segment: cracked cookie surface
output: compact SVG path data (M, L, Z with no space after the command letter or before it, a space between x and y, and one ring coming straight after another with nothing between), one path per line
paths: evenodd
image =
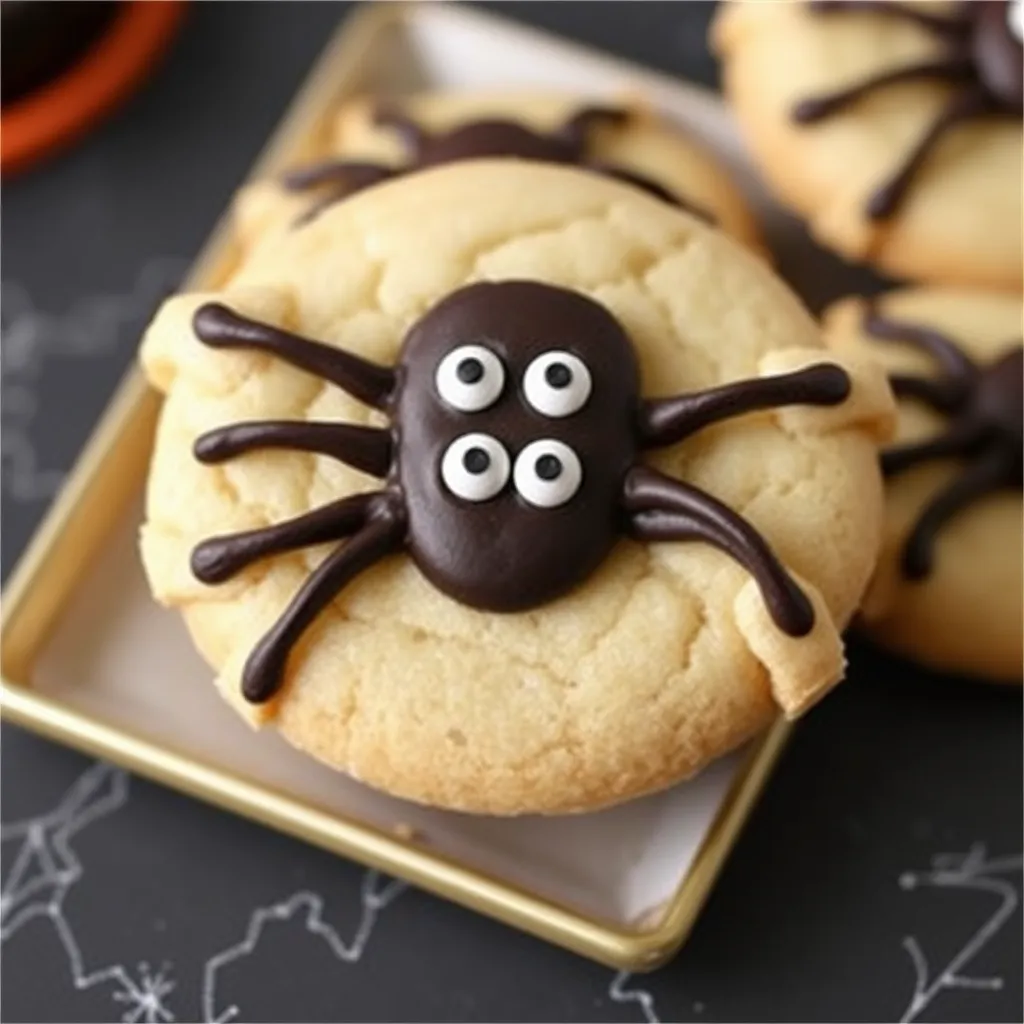
M927 666L1000 682L1021 683L1024 612L1022 605L1022 499L1020 485L1002 485L977 496L937 530L929 571L918 579L908 578L902 566L907 541L926 508L967 473L972 459L985 454L971 447L964 453L918 461L888 479L885 533L879 564L864 603L860 624L877 641ZM895 336L883 339L870 331L870 311L890 325L919 327L949 337L978 367L989 367L1021 346L1021 297L938 288L916 288L889 293L869 307L861 298L840 300L823 317L825 340L833 351L880 359L890 374L932 381L942 378L942 366L928 352ZM894 447L930 442L948 432L953 421L948 414L908 395L899 401L899 425ZM1016 372L1019 396L1020 368Z
M511 615L474 611L435 590L401 553L370 569L340 593L296 648L280 695L256 707L238 697L241 667L256 642L330 547L267 558L217 587L202 585L189 572L189 553L204 537L276 523L378 483L338 462L306 453L261 450L214 467L201 465L191 454L196 436L212 428L251 419L326 420L382 425L383 418L340 391L261 353L212 350L196 341L191 324L195 309L212 298L245 315L392 366L406 329L444 296L473 281L534 280L580 292L610 310L631 338L639 361L642 396L654 398L829 361L814 324L792 294L764 265L718 231L630 187L576 169L483 160L424 172L356 195L253 257L222 293L173 297L147 332L142 357L150 380L166 394L149 484L141 551L154 595L182 612L226 699L255 724L274 724L296 747L400 797L491 814L592 809L672 784L746 740L780 714L797 715L825 692L843 672L839 630L854 613L873 565L881 528L882 501L876 449L892 423L892 399L883 376L868 360L839 358L854 383L849 400L832 408L789 407L730 419L648 457L649 465L707 491L753 522L802 586L817 613L813 631L800 639L779 632L748 574L724 554L701 543L619 543L585 583L549 604Z

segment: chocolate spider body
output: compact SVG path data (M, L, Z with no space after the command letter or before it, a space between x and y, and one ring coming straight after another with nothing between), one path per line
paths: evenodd
M706 425L747 412L795 403L833 405L845 400L851 383L844 370L829 364L659 400L640 399L636 356L628 336L607 309L580 294L533 281L470 284L443 299L409 329L394 370L240 316L217 304L202 306L193 318L196 337L214 347L260 349L327 380L391 417L391 430L330 423L262 422L231 425L202 435L194 445L198 459L212 464L258 448L281 447L325 454L386 480L377 492L349 496L285 523L205 541L192 552L193 573L207 584L221 582L260 558L329 541L345 542L316 569L250 656L243 675L243 693L253 703L269 699L280 686L291 649L315 617L351 579L388 554L405 547L423 574L440 590L470 607L503 612L533 608L566 593L593 573L623 533L640 541L701 540L728 553L754 576L777 626L794 637L813 627L814 613L807 599L754 528L716 498L640 463L641 451L676 443Z
M959 4L954 13L942 15L919 10L916 3L901 3L890 0L808 0L812 10L825 16L848 12L868 12L917 24L930 31L941 45L941 52L933 58L883 71L843 89L801 101L792 109L793 120L806 124L823 120L875 91L902 82L921 80L945 81L956 87L949 100L894 174L869 197L866 212L871 219L882 220L896 212L906 196L914 178L939 140L954 126L969 119L989 115L1021 117L1024 112L1024 50L1012 19L1020 14L1020 0L968 0Z
M540 162L580 166L630 183L665 201L681 207L709 222L713 219L706 211L676 196L652 179L624 168L588 159L586 155L588 137L593 127L603 125L620 125L629 119L628 111L619 108L590 106L581 109L552 133L540 133L515 122L502 119L487 119L464 123L442 133L430 133L405 114L391 107L380 107L373 118L377 125L394 130L401 138L408 155L406 164L399 168L363 161L333 160L292 172L284 178L284 185L294 192L326 187L324 197L301 217L299 223L304 223L318 216L324 209L366 187L417 170L470 159L515 158Z
M901 569L909 579L923 579L932 569L936 536L944 525L963 509L988 493L1006 488L1021 488L1024 471L1024 346L1012 347L991 365L979 366L950 338L936 330L893 320L869 311L863 324L867 333L876 338L910 344L930 354L944 372L937 378L895 374L890 381L897 396L918 399L951 419L947 429L932 439L894 447L883 454L882 465L885 475L894 476L924 462L952 456L966 461L964 471L927 504L904 545Z

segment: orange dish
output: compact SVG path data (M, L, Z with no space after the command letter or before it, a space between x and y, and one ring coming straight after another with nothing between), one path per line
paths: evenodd
M185 9L185 0L132 0L123 6L102 34L81 57L52 80L0 109L0 171L5 177L18 172L76 141L99 120L126 99L149 71L173 38Z

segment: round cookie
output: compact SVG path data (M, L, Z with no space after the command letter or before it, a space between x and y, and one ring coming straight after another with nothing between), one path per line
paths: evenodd
M948 284L1019 290L1022 282L1022 149L1022 52L1020 40L1020 0L976 0L964 4L871 3L860 0L811 0L785 3L728 3L718 13L712 36L722 60L726 90L750 149L779 198L807 220L815 238L849 258L864 261L896 276Z
M459 159L504 156L582 164L604 173L622 176L711 219L734 237L760 251L760 242L755 222L743 197L720 162L699 143L653 114L631 105L600 103L568 95L523 92L493 93L425 93L386 103L364 97L342 105L325 145L279 181L261 181L242 190L236 203L236 228L243 251L252 247L261 237L288 228L317 209L394 174Z
M503 160L461 163L388 182L339 204L255 255L223 292L168 300L147 332L141 356L150 380L166 394L149 480L141 553L155 598L180 609L224 696L254 724L273 723L294 745L366 782L402 797L461 810L506 814L587 810L670 785L752 736L781 713L797 716L838 680L843 666L839 629L854 614L875 561L883 510L876 449L893 424L892 394L874 363L827 357L814 321L766 266L720 232L626 184L575 169ZM547 438L576 451L550 446L527 460L526 447Z
M1019 683L1023 670L1021 435L1022 425L1022 306L1020 296L921 287L891 293L871 304L851 297L825 311L825 341L838 353L873 356L884 363L900 396L898 438L883 457L888 479L885 539L879 565L861 615L863 627L884 644L924 664L995 681Z

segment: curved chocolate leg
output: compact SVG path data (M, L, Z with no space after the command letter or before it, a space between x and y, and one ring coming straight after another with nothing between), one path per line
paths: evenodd
M396 376L394 371L337 348L313 341L258 321L241 316L220 303L208 303L198 308L193 318L193 328L199 340L215 348L256 350L268 353L296 367L326 379L364 403L376 408L385 408L395 386Z
M928 460L965 454L972 446L980 440L983 430L979 423L962 423L927 441L893 447L883 452L881 458L882 471L885 476L896 475L915 465Z
M963 388L954 380L938 380L910 375L897 374L890 376L889 381L894 394L899 398L907 397L916 399L923 402L939 412L952 413L961 402Z
M699 490L644 466L636 466L627 473L624 489L624 506L628 515L628 530L634 538L645 541L704 541L723 551L745 568L756 580L770 614L780 629L791 636L805 636L814 626L814 611L808 599L786 571L764 539L749 523L718 500Z
M804 404L829 406L839 404L849 396L851 383L847 372L834 364L822 363L789 373L738 381L702 391L670 398L643 402L639 414L639 431L642 447L648 448L673 444L711 423L754 411L795 404Z
M374 122L377 126L389 128L398 134L410 156L418 155L430 138L430 134L412 118L395 107L387 104L381 104L374 110Z
M1005 451L989 451L967 465L963 473L935 496L919 518L904 546L902 564L904 575L910 580L920 580L929 573L933 565L935 540L942 527L960 511L989 492L1012 485L1012 460Z
M207 464L216 464L254 450L273 448L296 450L326 455L365 473L380 477L387 476L392 460L392 442L390 433L384 429L341 423L282 421L256 421L229 425L206 432L196 440L193 450L197 460Z
M973 376L977 371L977 367L967 354L950 338L941 332L922 325L890 318L870 308L865 313L862 326L864 331L876 339L899 342L911 345L927 353L950 375L956 377Z
M578 155L582 155L586 148L590 131L593 127L603 125L618 126L626 123L630 116L629 111L620 107L602 106L589 106L581 109L567 119L562 126L552 132L552 136L573 148Z
M906 194L910 183L937 143L947 131L959 122L984 112L989 104L982 92L967 91L953 96L905 160L899 170L891 179L872 194L867 206L868 216L875 220L885 219L895 212Z
M192 552L191 567L193 574L205 584L221 583L254 562L278 554L344 538L362 528L381 494L352 495L282 523L266 527L210 538L197 545Z
M290 191L304 191L326 185L336 185L345 187L349 191L355 191L392 175L394 169L385 165L373 162L338 160L329 160L288 172L281 179L283 185Z
M581 164L585 168L635 186L666 202L686 210L708 223L715 223L714 218L709 212L691 202L684 200L656 181L639 173L619 166L598 161L588 161Z
M246 700L252 703L262 703L271 698L281 686L289 655L305 631L326 606L350 581L395 550L401 543L405 528L404 520L393 514L368 520L361 530L335 552L323 561L299 589L278 620L256 645L249 657L243 670L242 691Z
M971 74L971 64L967 58L955 62L946 58L907 65L874 75L843 89L798 101L790 112L794 121L801 124L810 124L823 119L877 90L897 83L926 78L952 80L965 78Z
M371 186L390 179L402 172L382 164L353 161L336 161L297 171L285 177L284 186L295 193L319 188L326 185L332 186L330 190L294 220L293 227L299 227L317 218L323 211L346 198Z

